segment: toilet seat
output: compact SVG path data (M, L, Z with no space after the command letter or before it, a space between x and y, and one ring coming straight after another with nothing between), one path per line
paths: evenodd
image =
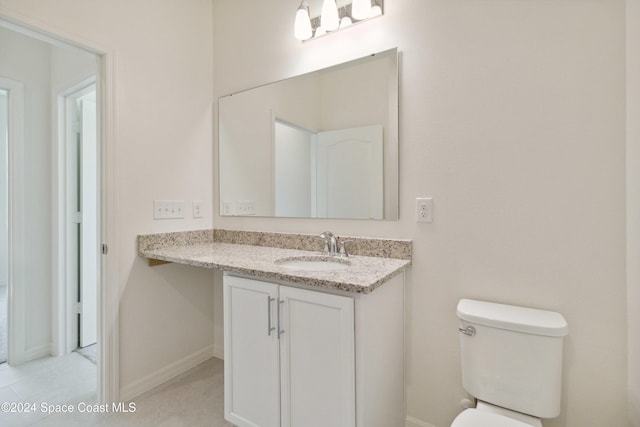
M450 427L531 427L531 425L518 420L494 413L476 409L477 408L471 408L465 410L456 417Z

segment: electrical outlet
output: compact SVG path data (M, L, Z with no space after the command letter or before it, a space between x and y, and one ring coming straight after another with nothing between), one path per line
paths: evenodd
M193 218L201 218L203 217L202 208L202 202L200 201L193 201Z
M429 223L433 222L433 199L430 197L417 197L416 200L416 222L422 222Z
M255 202L254 200L238 200L237 203L237 215L245 216L250 215L255 215L256 211Z
M236 202L234 201L223 201L222 215L228 215L226 216L235 215L236 213Z

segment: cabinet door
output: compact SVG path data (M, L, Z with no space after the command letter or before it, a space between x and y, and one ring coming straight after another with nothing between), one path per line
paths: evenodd
M355 372L354 349L354 303L352 298L282 286L280 290L281 312L281 328L280 344L282 401L281 422L282 427L355 427Z
M224 351L225 355L224 364L225 376L224 389L225 419L238 426L265 427L280 427L280 401L279 348L277 332L278 285L232 276L224 276Z

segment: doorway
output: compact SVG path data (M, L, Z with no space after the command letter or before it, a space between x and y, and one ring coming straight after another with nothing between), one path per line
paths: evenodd
M96 76L97 118L98 140L97 144L99 189L97 193L98 205L99 252L97 302L97 399L99 403L118 402L119 395L119 287L104 285L118 278L117 257L107 255L109 243L117 246L118 240L114 203L117 196L115 181L115 142L116 138L115 109L115 52L108 47L32 18L7 7L0 12L0 31L6 30L0 37L2 69L1 83L9 83L9 110L18 114L10 114L8 151L9 177L9 331L16 329L23 333L9 334L8 363L2 366L10 366L13 354L16 364L20 362L19 354L29 348L41 354L58 355L65 351L64 334L66 312L60 308L65 303L66 273L60 260L66 257L65 235L58 235L58 224L65 219L65 206L60 206L53 194L63 174L59 169L48 175L49 199L39 198L35 207L27 205L26 177L35 169L35 160L44 159L45 169L58 168L60 152L55 141L59 133L52 108L60 91L72 84L92 76ZM33 62L24 49L4 49L7 42L14 42L20 35L45 43L45 49L38 57L48 59L59 68L46 79L51 86L46 92L47 100L33 108L34 90L29 90L25 80L43 70L40 65ZM33 272L28 270L45 264L49 266L47 292L27 291L26 286ZM71 76L67 71L81 71L69 57L53 57L50 50L57 48L56 54L66 52L75 55L82 52L93 68L88 74ZM26 312L31 325L44 320L47 325L38 338L46 340L46 345L40 346L33 340L25 341ZM25 140L43 131L48 135L48 152L36 150L28 151ZM41 243L36 249L46 247L50 255L41 258L29 245L28 234L36 234L41 238L50 238L46 246ZM41 214L48 218L49 229L47 233L37 233L26 215ZM30 297L40 300L42 310L25 309ZM12 79L8 71L14 72L17 65L21 65L25 71ZM31 115L35 112L41 113L41 123L33 122ZM31 170L13 174L10 170L19 171L25 164ZM63 84L54 77L71 78ZM11 306L22 309L21 315ZM28 263L28 259L39 263ZM10 268L17 265L23 268Z
M93 357L93 365L80 355L68 353L79 346L82 333L83 344L101 342L97 310L104 273L100 254L102 193L100 158L102 147L100 114L105 87L100 55L0 20L0 51L2 49L0 87L7 95L8 126L0 134L6 137L0 140L0 263L5 261L1 251L8 241L7 268L0 267L0 272L7 272L8 316L0 309L0 335L3 320L8 318L7 341L8 359L2 366L2 375L9 376L23 369L22 364L29 362L28 367L65 355L63 359L89 364L78 390L92 389L94 398L102 402L111 400L109 376L102 366L104 359ZM66 150L67 117L79 130L71 150ZM93 304L83 312L91 312L93 316L79 316L83 311L78 299L82 296ZM68 254L69 241L67 231L74 228L75 249L72 257ZM72 200L85 206L69 214L66 202ZM4 206L8 206L6 226L8 238L2 238ZM27 394L33 390L28 380L16 378ZM75 288L69 290L67 276L75 276ZM73 325L66 320L70 310L76 310ZM52 390L63 386L50 378ZM68 264L73 262L77 267L72 275ZM81 289L82 282L92 285L91 289ZM75 347L67 348L67 341L76 343ZM75 181L71 179L70 170L75 172ZM66 367L76 373L81 372L73 367ZM85 220L81 222L80 213L85 214ZM69 399L81 397L70 394ZM65 223L75 221L72 227Z

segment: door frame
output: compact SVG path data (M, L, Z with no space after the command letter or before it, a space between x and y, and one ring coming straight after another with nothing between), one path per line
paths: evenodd
M105 249L100 258L100 278L98 286L98 385L97 390L98 402L103 403L119 402L119 304L118 267L117 256L108 254L108 247L117 248L119 243L117 221L115 213L116 187L116 173L115 162L117 150L115 112L115 98L116 88L115 67L116 55L113 49L90 40L81 38L76 34L66 32L59 27L53 27L9 7L4 7L0 14L0 24L11 29L54 44L64 43L96 54L99 59L97 86L98 104L98 139L100 162L99 166L100 194L99 225L100 241ZM10 290L9 303L16 303L16 294ZM58 206L53 206L54 221L58 221ZM18 234L24 225L19 222L11 226L16 226ZM54 261L54 277L58 278L57 265ZM57 227L54 226L54 237L57 242ZM24 248L17 248L23 251L17 253L23 256ZM54 171L58 162L54 160ZM21 197L14 193L12 197ZM20 243L15 241L15 234L13 244ZM54 173L54 181L58 174ZM53 181L52 186L58 186Z
M21 82L0 76L0 87L8 91L8 156L7 161L8 171L8 201L9 205L8 214L9 227L8 234L8 243L9 249L8 258L9 266L16 264L27 265L24 249L24 234L25 226L22 213L24 209L23 161L24 151L24 86ZM25 317L18 314L25 312L24 277L23 270L9 268L8 289L8 323L8 346L7 361L10 365L22 362L26 357L26 348Z
M67 170L69 166L67 162L68 154L67 142L70 124L68 114L68 104L71 100L81 98L79 94L93 86L97 93L97 76L94 75L60 91L57 96L57 144L56 148L57 160L57 187L53 190L57 203L57 225L58 230L57 249L54 259L58 269L58 280L57 293L54 289L53 324L53 343L52 354L57 356L69 353L76 348L79 337L77 329L77 316L71 313L77 304L78 290L73 288L78 286L78 282L71 283L70 276L70 256L77 256L69 253L68 229L69 225L68 198L68 187ZM82 247L78 247L77 251L82 251ZM98 206L98 216L100 211L100 206ZM97 141L98 147L101 141Z

